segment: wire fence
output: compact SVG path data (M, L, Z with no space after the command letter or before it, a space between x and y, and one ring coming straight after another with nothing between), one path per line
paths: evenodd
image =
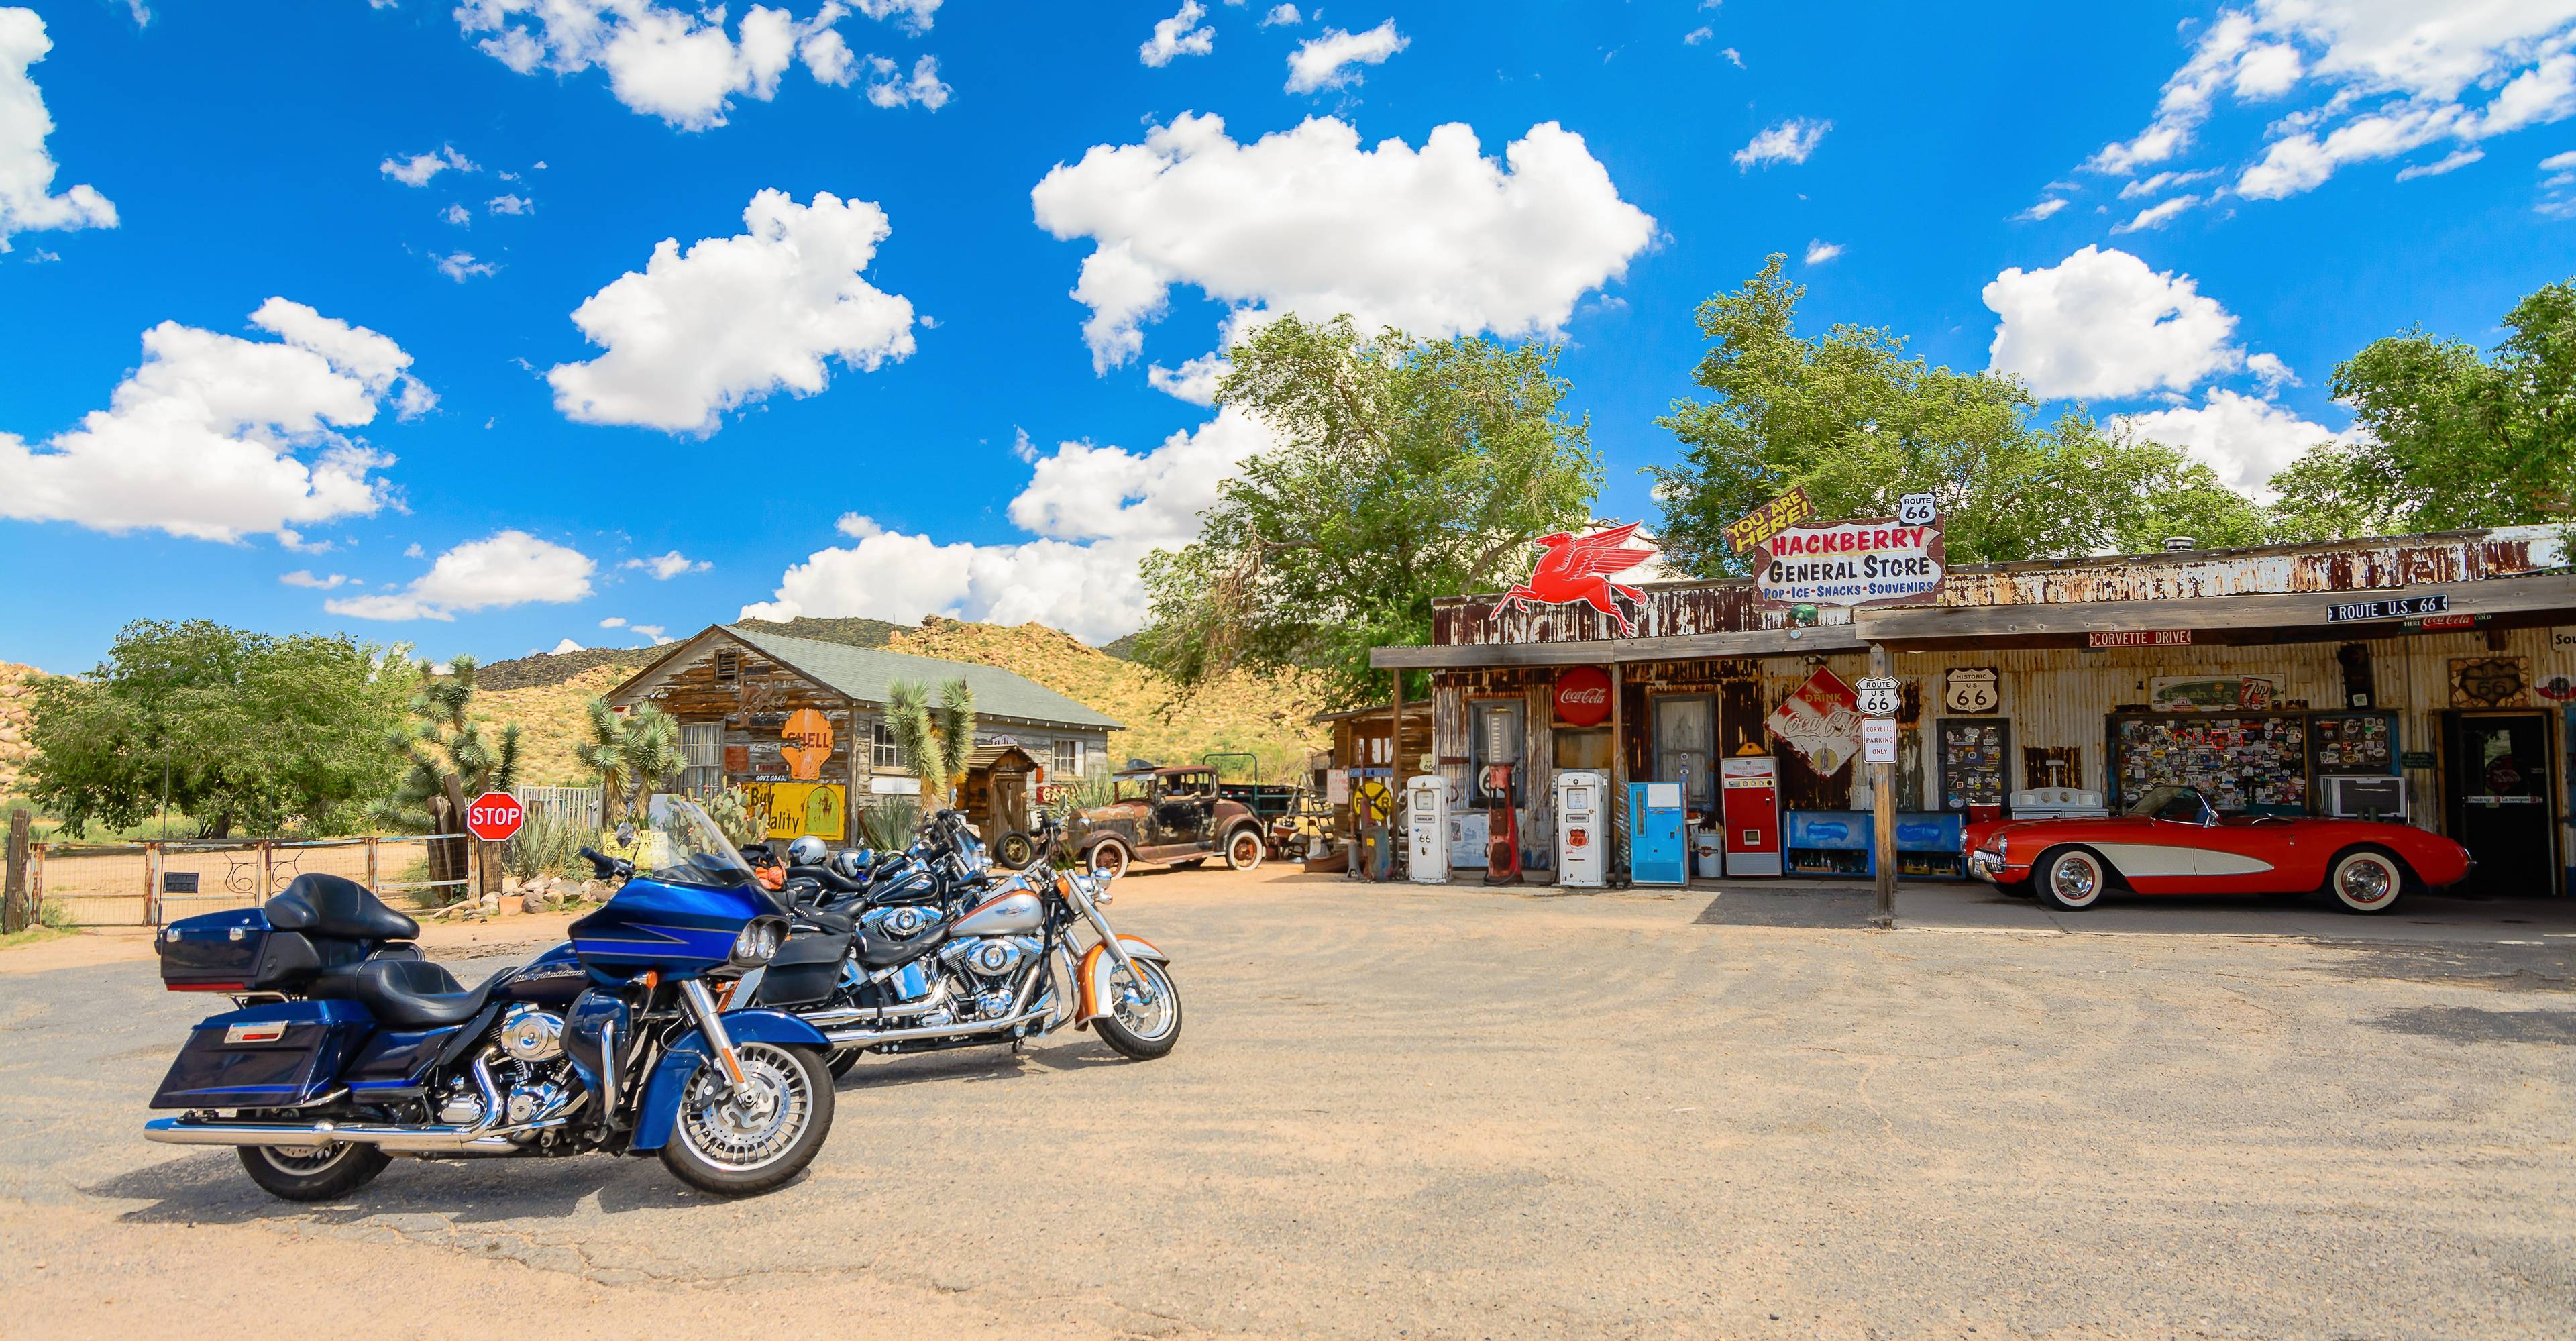
M38 905L52 908L59 919L78 926L156 926L195 914L259 905L301 874L326 873L352 879L389 898L408 893L427 903L446 902L467 889L469 879L431 880L431 843L464 839L462 834L370 837L322 840L156 841L122 844L40 843L32 845L28 886Z

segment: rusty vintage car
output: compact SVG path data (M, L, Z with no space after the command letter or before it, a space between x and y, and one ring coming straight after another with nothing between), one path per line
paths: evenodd
M1156 768L1131 768L1113 776L1113 801L1078 812L1069 828L1074 851L1088 870L1115 877L1137 864L1190 867L1220 855L1236 871L1257 868L1268 851L1264 822L1251 807L1220 792L1217 770L1207 765Z

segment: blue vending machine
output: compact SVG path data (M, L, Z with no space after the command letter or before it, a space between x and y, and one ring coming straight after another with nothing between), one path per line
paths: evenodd
M1632 880L1638 885L1686 885L1688 849L1685 842L1682 785L1677 782L1633 782L1629 784L1630 862Z

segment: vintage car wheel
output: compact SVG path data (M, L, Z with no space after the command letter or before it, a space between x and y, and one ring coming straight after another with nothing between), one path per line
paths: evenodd
M1085 861L1086 869L1094 876L1109 879L1116 879L1126 874L1132 860L1132 854L1125 844L1116 838L1102 840L1087 851Z
M2041 898L2047 905L2064 911L2079 911L2094 906L2111 885L2110 868L2098 854L2086 848L2068 847L2045 854L2038 866L2039 874L2034 883Z
M1239 830L1227 840L1226 857L1229 866L1236 871L1250 871L1258 867L1266 854L1266 849L1259 833L1249 828Z
M2344 910L2357 913L2383 913L2396 902L2403 885L2403 873L2395 858L2381 850L2363 848L2344 853L2335 861L2327 881L2327 890Z
M1034 840L1029 834L1014 830L1003 834L993 843L992 854L994 862L1005 869L1016 870L1025 868L1035 860L1036 849Z

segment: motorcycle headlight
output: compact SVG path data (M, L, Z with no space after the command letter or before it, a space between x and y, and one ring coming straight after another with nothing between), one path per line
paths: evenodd
M738 935L730 957L733 963L745 966L763 965L774 958L786 933L782 919L762 918L749 923Z

